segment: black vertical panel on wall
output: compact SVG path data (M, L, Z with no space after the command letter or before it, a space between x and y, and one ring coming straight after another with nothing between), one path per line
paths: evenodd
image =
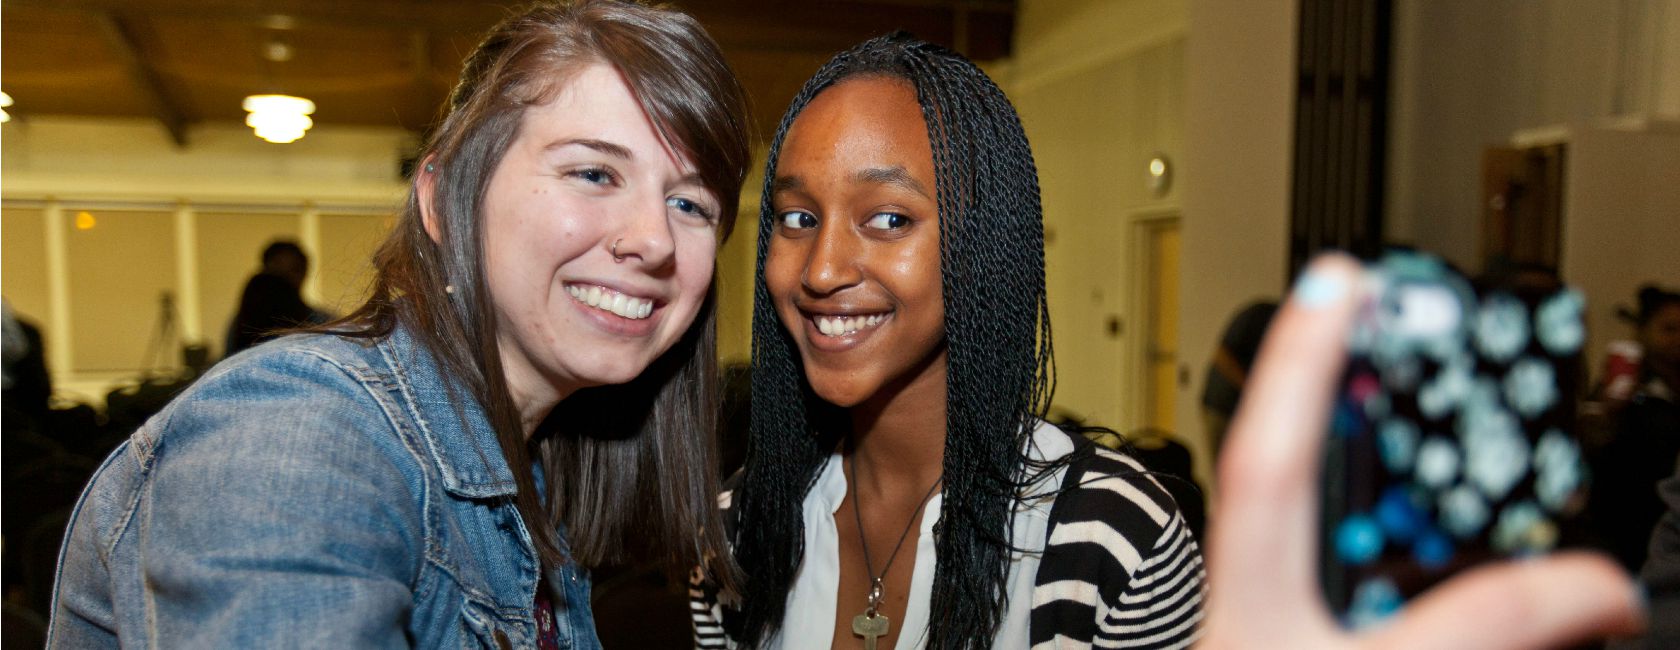
M1290 276L1314 253L1330 247L1365 256L1373 254L1381 247L1391 26L1391 0L1300 0L1298 69L1290 249Z

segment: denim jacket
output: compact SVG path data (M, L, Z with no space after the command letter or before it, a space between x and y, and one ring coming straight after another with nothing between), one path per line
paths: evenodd
M525 648L537 645L533 606L541 566L529 533L512 503L516 485L482 410L462 388L451 392L435 360L400 327L391 336L372 342L316 334L286 337L220 363L138 431L102 464L76 507L60 558L48 647L106 647L199 648L265 647L426 648ZM569 563L549 576L562 648L599 648L590 613L588 574Z

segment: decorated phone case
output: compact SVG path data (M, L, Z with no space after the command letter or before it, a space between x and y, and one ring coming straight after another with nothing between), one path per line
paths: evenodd
M1322 580L1332 609L1347 627L1364 627L1397 612L1405 601L1455 572L1486 560L1548 552L1558 544L1562 522L1579 508L1585 480L1579 445L1573 434L1580 351L1584 337L1582 296L1572 289L1543 290L1487 289L1480 293L1437 258L1417 253L1392 253L1373 266L1371 298L1363 305L1350 340L1349 361L1333 410L1325 466Z

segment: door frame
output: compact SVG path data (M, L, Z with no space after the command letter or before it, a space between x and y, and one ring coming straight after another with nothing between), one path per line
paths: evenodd
M1123 348L1125 358L1122 362L1122 433L1128 433L1145 426L1150 394L1148 373L1150 334L1149 324L1150 292L1149 268L1153 262L1150 246L1151 231L1167 226L1178 227L1182 237L1183 229L1182 208L1176 205L1159 205L1129 211L1126 215L1129 258L1126 272L1130 277L1125 285L1128 294L1125 303L1130 323Z

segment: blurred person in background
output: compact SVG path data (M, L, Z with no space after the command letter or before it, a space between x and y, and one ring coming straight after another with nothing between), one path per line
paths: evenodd
M309 260L299 245L292 241L278 240L267 245L261 255L262 269L249 280L242 291L236 314L228 329L224 358L257 344L275 338L284 330L326 323L330 318L324 313L308 305L303 298L301 291L308 274Z
M1639 356L1624 380L1613 373L1600 382L1599 394L1605 404L1610 430L1609 440L1593 456L1593 484L1589 503L1590 523L1608 549L1631 571L1637 571L1644 564L1654 527L1665 508L1656 488L1659 482L1673 474L1680 459L1680 352L1680 293L1648 285L1639 290L1637 308L1629 315L1635 327Z

